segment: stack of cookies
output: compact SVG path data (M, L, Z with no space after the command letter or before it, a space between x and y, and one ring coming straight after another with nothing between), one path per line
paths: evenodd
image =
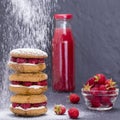
M10 52L10 59L8 63L8 65L13 71L14 69L14 73L9 76L10 84L9 88L14 94L10 99L11 104L10 106L10 110L17 115L26 116L36 116L44 114L47 112L47 106L46 108L47 101L47 97L43 94L47 89L47 81L48 75L43 72L42 71L46 69L45 58L49 57L48 56L47 53L43 51L38 49L26 48L23 48L19 49L15 49Z

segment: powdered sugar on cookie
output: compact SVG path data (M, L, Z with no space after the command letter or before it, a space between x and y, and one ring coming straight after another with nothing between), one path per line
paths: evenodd
M30 58L44 58L48 57L47 53L39 49L27 48L17 48L19 49L15 49L10 52L10 55L13 57L17 57Z

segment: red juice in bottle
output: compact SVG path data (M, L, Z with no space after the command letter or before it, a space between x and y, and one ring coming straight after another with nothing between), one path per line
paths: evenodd
M72 17L72 15L70 14L55 14L56 23L54 31L54 34L52 42L52 84L53 90L61 92L69 92L74 90L75 89L75 85L74 64L74 41L70 24L70 20Z

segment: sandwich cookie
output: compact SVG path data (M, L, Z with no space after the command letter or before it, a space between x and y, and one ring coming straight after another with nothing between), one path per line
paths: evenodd
M47 53L43 51L38 49L26 48L18 48L20 49L15 49L10 52L10 59L8 63L8 66L13 70L19 72L37 72L42 71L46 68L45 59L46 58L48 57Z
M44 114L47 112L47 106L46 108L47 101L47 97L45 95L41 94L42 95L17 95L11 96L10 101L11 102L10 109L14 114L21 116L36 116Z
M48 77L47 74L41 72L39 73L14 73L9 76L10 83L9 87L10 91L14 92L12 93L21 94L40 94L46 91L48 87L47 85L47 81Z

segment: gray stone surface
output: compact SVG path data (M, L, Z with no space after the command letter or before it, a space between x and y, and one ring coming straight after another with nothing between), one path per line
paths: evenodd
M79 92L83 83L91 76L97 73L104 73L108 78L112 78L120 85L120 47L120 0L56 0L58 1L56 5L50 4L54 8L51 12L51 19L54 13L73 13L72 27L75 40L75 48L76 52L75 56L76 62L76 92ZM8 41L4 38L9 38L7 28L14 31L16 29L14 25L14 17L13 15L9 16L10 13L5 10L11 9L5 1L10 1L8 0L0 0L0 65L0 94L3 87L5 91L9 84L4 88L1 84L4 79L3 74L7 77L6 74L5 69L2 69L5 64L8 57L9 51L12 45L16 46L17 40L19 41L19 35L14 36L14 33L12 34L14 39L12 41ZM50 90L47 94L48 98L49 98L48 103L49 110L47 115L43 117L29 118L24 118L16 117L11 114L8 109L3 111L0 107L0 120L7 120L26 119L34 119L39 120L37 119L54 120L67 120L68 116L66 115L59 118L52 113L52 108L55 103L64 103L68 107L73 106L66 101L66 97L67 93L54 93ZM86 108L82 99L79 105L74 105L79 108L81 112L80 119L83 120L110 120L118 120L120 116L120 98L118 98L117 102L114 109L110 110L111 111L99 112L91 111ZM49 75L49 87L51 84L51 56L47 62L48 67L47 72ZM51 55L51 45L49 46L48 53ZM13 25L9 27L7 21L10 18L10 25ZM53 31L51 29L51 34L49 34L51 40ZM50 27L53 27L53 22L51 21ZM6 99L5 97L1 99Z
M120 33L119 35L120 27L120 6L119 8L120 1L118 0L65 0L58 0L57 4L53 5L52 3L51 5L54 9L51 10L51 19L54 13L71 13L73 14L72 27L75 40L75 46L76 54L75 52L76 66L76 82L77 88L83 84L89 77L97 73L103 73L107 75L107 77L113 78L115 80L120 84L119 78L120 78L120 45ZM14 24L15 20L14 16L10 14L8 10L6 13L6 9L11 10L12 9L6 1L10 1L9 0L5 0L5 1L0 2L0 42L1 40L0 49L1 65L3 65L3 63L7 59L8 59L9 52L13 45L14 45L14 49L18 40L21 39L18 34L14 33L15 29L16 29ZM47 68L48 68L47 72L49 73L49 86L51 83L51 47L49 44L48 48L47 53L48 51L49 57L47 63ZM51 34L48 34L49 37L51 42L53 30L51 30ZM13 34L9 34L7 28L11 29L12 31L13 29ZM0 76L0 81L3 79L2 76L3 73L1 69ZM8 39L6 38L13 36L13 38L11 41L7 40ZM11 19L11 22L7 23L7 19ZM51 22L51 27L53 27L53 22ZM2 57L6 59L2 62ZM9 28L9 24L13 26ZM7 33L9 36L7 37Z
M70 107L77 107L79 109L80 113L79 118L76 120L119 120L120 106L119 101L120 103L120 99L118 98L114 107L114 108L108 111L94 111L87 109L87 107L85 105L83 98L80 93L80 91L76 91L76 93L78 93L81 97L80 103L78 104L71 104L68 99L68 97L69 93L61 93L53 92L50 87L48 91L46 94L48 98L48 113L47 111L46 115L35 117L20 117L16 116L12 113L9 110L9 108L5 109L0 109L0 120L19 120L17 119L22 120L41 120L39 119L44 120L70 120L70 119L67 112ZM57 115L53 112L53 108L55 104L62 104L66 106L67 110L65 114L66 115Z
M79 85L88 79L88 78L96 73L103 73L107 75L107 77L111 77L117 81L118 82L119 82L120 74L120 26L120 6L119 8L120 1L118 0L58 0L60 8L55 12L60 13L72 13L74 17L73 16L72 26L75 40L76 54L76 80Z

